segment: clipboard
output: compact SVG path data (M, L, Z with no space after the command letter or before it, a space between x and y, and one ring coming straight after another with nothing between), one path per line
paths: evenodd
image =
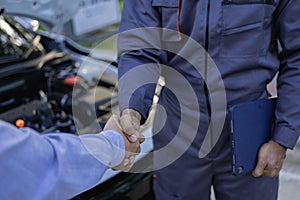
M246 102L230 106L228 111L230 123L230 140L231 144L232 166L232 171L233 175L237 176L242 175L254 170L257 162L258 154L260 147L271 139L272 132L275 118L275 114L276 98L272 98L268 99L263 99Z

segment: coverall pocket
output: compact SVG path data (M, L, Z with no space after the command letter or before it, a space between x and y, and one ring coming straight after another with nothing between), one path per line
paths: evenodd
M268 4L272 5L274 4L274 0L223 0L223 5L226 4L224 5L233 4L239 5L244 4Z
M178 33L179 31L179 21L178 17L179 13L178 0L153 0L152 2L152 6L156 7L160 7L159 8L161 12L161 24L163 29L161 39L166 42L176 42L180 41L180 37Z
M221 36L221 45L220 55L223 57L243 57L260 56L264 54L266 49L266 43L265 39L270 39L270 37L265 33L269 32L271 22L274 0L224 0L222 6Z

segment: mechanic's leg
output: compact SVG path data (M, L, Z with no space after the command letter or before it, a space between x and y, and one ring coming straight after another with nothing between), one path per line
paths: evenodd
M232 175L231 158L231 152L229 142L229 134L225 129L220 138L212 153L214 158L213 167L214 173L213 177L213 181L214 189L217 200L241 200L239 199L248 200L276 200L278 193L278 178L273 178L263 177L257 178L253 177L251 173L246 174L242 176L236 176Z
M278 178L274 178L264 177L257 178L253 177L251 173L246 174L242 176L233 176L231 169L231 163L229 159L228 161L221 164L217 167L215 167L215 174L213 180L214 189L217 200L241 200L239 199L248 200L276 200L278 193Z
M213 172L211 154L208 154L205 158L199 159L199 150L204 136L200 134L197 135L193 142L186 151L182 150L180 147L181 142L186 138L177 139L176 145L170 145L170 141L174 142L173 138L175 134L171 131L176 125L176 119L173 119L171 123L166 123L162 132L154 136L154 146L156 150L154 153L154 166L158 167L172 157L176 154L180 155L180 151L185 152L181 157L167 166L156 171L155 173L157 177L154 181L154 189L156 200L172 200L176 199L187 200L208 200L210 197L210 190L212 182L212 178ZM167 148L165 153L157 151L157 149L161 150L163 148ZM205 127L205 124L201 124L201 127ZM189 132L185 133L189 135Z
M156 177L154 180L154 188L155 196L156 200L178 200L176 199L185 200L210 200L210 191L212 178L212 174L211 161L205 158L200 160L198 157L193 157L185 155L173 163L169 166L155 172Z
M180 108L179 102L176 102L176 97L165 88L160 97L160 101L167 115L166 122L164 119L165 113L158 109L153 123L154 143L154 166L157 167L173 157L181 156L180 158L168 165L168 166L158 170L155 173L157 177L154 181L154 189L156 200L209 200L212 181L212 172L213 172L211 155L210 154L200 160L199 155L199 151L207 131L210 120L207 107L202 106L201 113L195 112L192 106L188 112L183 112ZM180 124L184 127L183 130L179 131ZM206 103L205 97L203 101L201 105L205 105ZM195 138L190 137L197 131ZM198 120L197 115L201 115L200 122Z

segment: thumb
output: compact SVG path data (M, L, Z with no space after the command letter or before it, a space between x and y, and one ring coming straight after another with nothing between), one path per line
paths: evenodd
M145 136L142 134L140 134L139 141L141 145L145 140Z
M129 115L130 114L124 114L126 115L122 115L120 119L120 124L124 133L125 133L128 139L132 142L136 142L138 140L139 134L139 124L136 123L138 122L135 122L134 118Z

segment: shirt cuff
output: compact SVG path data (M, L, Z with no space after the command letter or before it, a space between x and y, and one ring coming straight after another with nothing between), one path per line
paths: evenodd
M113 155L110 166L113 167L117 166L118 165L124 160L125 156L125 143L123 138L120 133L116 132L117 131L107 130L109 131L104 131L99 134L105 135L104 136L105 138L111 142Z
M125 156L125 143L123 137L117 132L110 130L106 131L104 131L98 134L90 134L82 135L80 136L82 143L88 152L99 161L105 165L109 167L114 167L120 164L123 160Z
M272 140L290 149L293 149L295 146L299 137L299 131L295 130L294 130L286 126L282 125L277 125L275 128L274 133L272 137Z

